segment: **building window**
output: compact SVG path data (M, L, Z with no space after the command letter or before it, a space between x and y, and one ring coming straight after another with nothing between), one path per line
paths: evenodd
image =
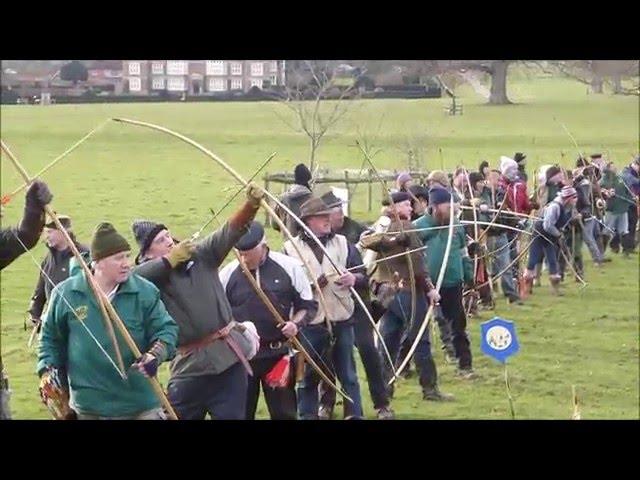
M276 73L278 70L278 61L272 61L270 65L271 65L271 71L272 73Z
M252 62L251 65L251 76L262 76L263 74L263 63L261 62Z
M164 67L163 62L153 62L152 65L152 74L156 75L160 75L164 74Z
M206 75L226 75L226 66L224 61L215 60L215 61L210 60L206 62Z
M164 90L165 88L165 79L163 78L153 78L152 83L152 89L155 90Z
M167 61L167 75L188 75L188 62L184 61Z
M129 75L140 75L140 62L129 62L128 67Z
M231 89L234 90L241 90L242 88L242 79L234 78L231 82Z
M137 77L133 77L129 79L129 90L132 92L137 92L141 91L141 79Z
M251 79L251 87L257 87L261 89L262 89L263 83L262 79Z
M271 75L270 77L271 85L277 85L277 75Z
M230 66L231 68L231 75L242 75L242 63L238 62L232 62Z
M181 77L170 77L172 78L168 78L167 85L167 90L172 91L185 91L186 89L186 85L185 78Z
M215 92L216 91L225 91L226 89L225 84L225 80L222 78L210 78L209 81L209 91Z

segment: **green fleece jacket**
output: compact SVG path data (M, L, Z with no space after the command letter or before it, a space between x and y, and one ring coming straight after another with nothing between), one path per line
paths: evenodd
M136 370L128 369L126 380L122 379L113 366L84 327L80 323L79 318L116 364L114 348L106 331L103 317L83 272L75 265L69 278L57 285L53 292L43 322L37 368L39 376L49 367L55 367L67 372L70 394L70 406L78 413L110 417L128 416L161 406L155 395L148 380ZM132 273L127 280L119 286L112 303L141 352L146 352L157 340L163 343L166 354L160 361L171 358L175 355L178 332L178 327L162 303L159 290L150 282ZM115 329L125 369L135 362L134 356Z
M606 211L618 214L623 213L628 211L630 205L634 205L635 202L632 198L624 184L618 175L611 170L606 169L604 173L603 177L600 181L601 188L606 189L614 189L615 195L607 199L606 204Z
M453 236L446 270L444 274L442 286L446 288L456 286L466 281L470 281L469 274L469 258L466 252L466 239L464 229L457 219L454 219ZM423 231L416 233L426 247L425 262L433 282L437 282L444 259L448 236L448 228ZM417 229L427 228L439 226L434 218L428 213L413 222L413 226Z

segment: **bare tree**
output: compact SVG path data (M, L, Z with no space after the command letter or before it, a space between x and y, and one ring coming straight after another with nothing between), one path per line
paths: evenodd
M428 137L425 133L417 131L413 133L408 133L403 136L396 142L395 147L405 158L406 166L409 171L421 171L426 167L425 150L428 143Z
M512 104L507 95L507 88L508 68L514 62L510 60L456 60L452 61L440 61L439 69L443 72L455 70L474 70L482 72L490 76L491 83L490 87L489 104L500 105Z
M314 172L316 165L316 153L325 135L337 124L354 104L346 99L354 98L356 93L355 86L357 80L361 74L347 79L348 85L341 85L340 78L336 77L335 67L331 62L304 61L302 71L298 70L290 73L291 84L285 86L285 96L281 103L285 105L293 114L293 120L276 111L276 115L288 126L293 130L304 133L308 137L309 145L309 169ZM334 98L332 104L327 105L327 98Z
M591 92L595 94L603 94L605 85L609 86L613 94L634 95L640 95L639 68L640 64L639 60L557 60L559 61L527 62L536 66L546 73L563 75L590 86ZM630 86L623 85L624 79L629 82Z

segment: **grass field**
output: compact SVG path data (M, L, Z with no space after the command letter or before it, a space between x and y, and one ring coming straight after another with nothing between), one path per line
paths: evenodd
M402 168L406 155L397 146L409 137L424 138L426 169L464 165L473 170L485 158L495 167L500 155L527 152L530 172L543 163L559 162L572 167L577 151L559 123L563 121L585 152L603 151L621 167L638 149L638 97L588 96L583 85L564 79L520 79L511 82L510 95L517 105L499 107L486 105L469 89L460 88L465 115L450 117L442 113L448 99L356 101L340 125L327 138L317 154L322 168L359 168L362 160L354 143L358 131L380 132L373 140L383 151L374 159L379 168ZM585 248L587 289L579 292L571 277L566 286L567 295L561 299L550 297L546 283L523 307L510 307L500 298L495 314L516 322L522 350L510 360L509 369L517 419L568 419L571 415L571 385L576 386L584 419L639 419L638 325L639 257L625 260L617 256L601 272L594 269ZM133 126L110 123L44 176L55 195L54 209L72 216L78 237L87 243L95 224L108 219L133 242L130 223L137 218L162 219L179 239L194 232L208 219L210 207L217 208L239 187L227 173L196 150L168 136ZM267 171L290 170L307 156L307 138L291 131L274 115L275 108L286 114L285 107L272 103L175 103L167 104L140 104L40 106L1 106L2 136L31 174L36 172L99 123L118 116L148 121L174 129L204 144L248 177L271 152L278 152ZM392 405L401 419L507 419L509 415L501 366L481 355L479 347L479 322L492 317L486 312L481 319L471 319L469 327L476 369L482 378L469 382L458 380L437 352L441 389L456 395L456 403L435 404L422 401L416 379L401 381ZM13 391L12 408L15 419L49 418L38 397L34 353L26 347L29 332L23 330L23 318L39 272L27 253L1 273L2 354ZM374 220L377 214L366 209L366 187L357 189L351 215L360 220ZM4 195L22 183L10 164L2 159L1 191ZM21 216L23 194L6 206L3 225L15 224ZM374 417L363 370L359 367L366 415ZM40 244L32 252L39 262L47 250ZM268 233L274 247L280 247L279 235ZM267 417L261 404L260 417Z

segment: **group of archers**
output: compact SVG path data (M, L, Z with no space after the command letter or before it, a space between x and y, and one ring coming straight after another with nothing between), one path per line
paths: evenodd
M518 153L512 158L503 156L494 168L484 161L477 172L459 168L450 174L436 169L420 181L403 172L383 200L380 219L368 227L343 214L343 203L331 190L313 186L310 170L302 163L294 169L295 182L282 196L268 226L285 234L283 245L268 245L264 226L255 219L265 192L254 184L248 184L246 202L218 229L204 238L174 239L168 223L136 219L130 226L137 245L132 246L110 223L99 223L87 248L74 238L71 217L58 215L56 223L44 213L53 196L44 181L34 181L27 190L24 217L18 227L3 229L0 241L1 268L36 245L43 231L49 251L42 263L29 310L33 328L40 331L37 367L41 398L56 419L205 419L254 419L261 389L271 419L365 419L353 347L358 349L377 419L393 419L394 380L400 375L417 378L425 401L452 401L452 395L441 392L429 335L439 334L445 361L456 365L459 382L475 378L466 319L480 309L492 308L499 288L509 304L520 305L540 284L541 271L547 270L552 294L562 295L562 282L571 276L584 283L583 242L597 268L603 265L607 248L627 257L635 251L640 187L640 156L620 170L601 155L578 158L573 171L552 164L535 171L534 190L529 191L525 155ZM136 356L104 317L104 301L110 301L141 353ZM170 374L166 391L153 386L160 363L170 360ZM67 242L72 241L89 268L83 269ZM10 418L7 401L3 401L3 418ZM432 317L432 332L425 326Z

